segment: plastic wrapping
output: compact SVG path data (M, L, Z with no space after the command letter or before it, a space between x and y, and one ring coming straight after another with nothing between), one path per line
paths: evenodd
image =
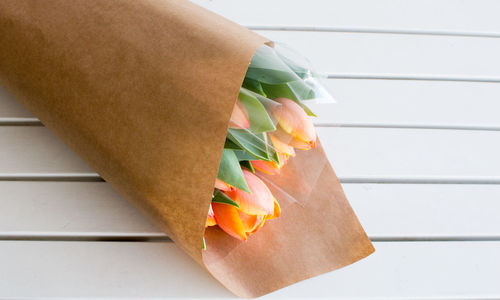
M303 172L303 180L298 194L288 191L274 183L274 178L279 176L279 170L286 165L287 159L293 159L296 151L305 151L313 147L316 140L315 131L312 145L294 143L294 137L283 130L283 125L278 124L281 117L295 118L295 120L286 120L290 126L303 127L305 123L311 121L298 119L298 115L291 115L282 109L282 105L279 100L290 99L296 103L310 116L314 118L316 114L308 107L308 103L336 103L333 98L324 86L319 75L308 60L283 44L274 42L270 46L263 44L255 53L250 63L247 71L235 105L243 105L249 117L249 124L243 124L232 115L225 148L234 151L242 165L249 167L268 183L278 190L283 203L282 207L291 202L298 202L302 204L307 200L311 189L321 172L323 165L311 166ZM253 168L250 162L258 160L270 163L271 171L259 167ZM282 147L290 147L290 151L283 150ZM286 129L298 131L296 127Z
M246 73L231 116L212 201L206 227L217 225L228 234L240 240L246 241L270 220L278 218L281 213L286 213L286 208L291 204L296 203L302 206L306 204L328 160L313 160L307 167L295 169L293 182L281 174L289 162L295 158L297 152L310 150L316 147L318 137L311 119L317 115L308 107L308 103L336 103L322 83L319 75L305 58L282 44L274 42L260 46L253 56ZM258 191L263 188L261 183L257 183L254 190L250 183L259 179L272 193Z

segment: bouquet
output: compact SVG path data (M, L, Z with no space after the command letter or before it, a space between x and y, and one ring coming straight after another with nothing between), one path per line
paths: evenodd
M229 235L244 241L264 225L267 220L279 217L281 210L280 205L266 184L273 185L273 177L266 177L267 184L258 176L263 174L279 176L282 168L286 165L287 161L296 155L296 149L306 151L315 148L317 138L314 126L309 116L315 116L305 103L315 101L332 102L333 100L320 83L320 78L309 64L298 64L306 59L290 58L291 51L283 46L275 47L263 45L256 51L249 65L230 118L228 130L206 223L206 227L217 225Z
M177 0L44 0L0 0L0 82L70 148L82 157L102 178L146 215L191 257L235 294L246 297L256 297L305 279L334 270L359 260L373 252L373 247L346 199L341 186L322 148L309 117L315 115L307 106L307 101L330 98L311 68L265 38L187 1Z

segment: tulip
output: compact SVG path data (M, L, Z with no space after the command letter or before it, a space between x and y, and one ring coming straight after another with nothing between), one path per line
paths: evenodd
M209 208L208 217L207 215L206 225L205 227L213 226L216 225L215 216L212 207L212 203Z
M239 208L229 204L214 202L212 204L215 219L220 228L230 235L241 240L246 240L248 236L256 232L259 228L263 226L266 220L278 217L280 213L280 208L278 203L263 181L250 171L243 169L243 174L251 192L249 193L234 187L224 193L239 205Z
M270 161L258 160L251 161L252 166L256 169L267 174L272 175L276 175L280 174L280 172L281 168L285 165L288 158L288 155L278 152L279 160L279 164L274 161Z
M247 214L254 215L263 215L272 214L274 209L274 197L264 182L258 177L250 171L246 169L242 169L243 175L251 192L251 193L246 192L237 188L234 188L224 193L227 195L240 206L240 210Z
M207 227L216 225L216 222L214 213L212 207L212 205L210 205L205 227ZM215 184L214 187L222 191L228 191L231 189L231 185L228 184L219 179L216 178Z
M270 137L273 145L274 150L277 152L285 155L287 160L290 156L295 156L295 151L293 147L281 141L272 134L269 134Z
M273 137L288 145L298 149L307 150L314 148L316 143L316 133L312 122L303 109L294 101L286 98L278 98L274 100L282 105L273 111L273 115L278 121L278 127L273 133Z
M273 161L253 160L254 161L250 161L253 167L258 170L267 174L272 175L276 175L280 174L280 171L281 165Z
M216 179L214 187L222 191L229 191L231 187L232 186L228 184L219 179Z
M242 102L238 99L237 99L232 112L231 118L229 123L229 127L235 129L246 129L250 127L250 122L247 111L245 107Z

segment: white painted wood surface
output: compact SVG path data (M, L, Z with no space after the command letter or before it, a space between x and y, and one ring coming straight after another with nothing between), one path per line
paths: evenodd
M338 102L334 105L311 105L321 115L315 122L332 164L342 180L345 191L367 232L374 242L377 252L365 260L343 269L283 289L264 298L322 298L496 299L500 298L500 173L500 60L498 56L500 48L500 1L414 1L278 0L272 1L194 0L200 4L269 37L289 44L304 54L329 77L327 83ZM184 254L136 210L105 183L83 162L0 87L0 266L0 298L93 297L145 297L228 298L230 294Z
M500 185L442 184L371 184L347 183L343 185L352 205L371 238L377 240L426 240L500 239L500 221L498 217L500 193ZM47 239L51 237L83 239L100 238L116 239L165 238L164 234L143 217L135 208L103 182L43 182L8 181L0 183L0 188L3 196L0 200L0 237L14 239L34 237Z
M494 131L426 129L317 127L317 131L327 154L340 178L346 181L372 181L383 182L388 180L431 181L481 182L485 181L500 182L500 131ZM0 176L5 177L42 176L97 176L92 169L71 151L46 128L39 126L1 126L0 131L0 164L2 168Z
M263 28L288 30L299 29L311 30L395 32L419 34L424 33L440 33L450 35L500 35L500 24L497 13L499 8L498 0L467 0L463 1L445 0L402 1L396 0L383 0L377 1L353 0L349 1L341 0L273 0L272 2L264 0L245 1L221 0L195 0L192 1L241 24L253 28Z
M0 249L4 255L0 256L0 263L3 267L0 276L0 287L4 297L98 297L139 298L156 297L205 298L217 299L228 298L233 296L172 243L106 242L59 242L5 241L0 243ZM315 298L343 298L386 299L390 297L398 299L413 299L432 298L461 299L498 298L498 283L500 242L375 242L377 252L364 260L348 267L301 282L263 297L263 299L288 298L310 299Z

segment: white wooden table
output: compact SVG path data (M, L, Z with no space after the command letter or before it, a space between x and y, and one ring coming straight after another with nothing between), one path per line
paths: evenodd
M316 121L320 137L354 208L377 250L372 256L349 267L302 282L271 294L267 298L440 298L455 299L500 298L500 1L395 1L322 1L288 0L272 1L196 0L200 4L273 39L287 43L308 56L319 68L329 73L328 84L339 103L334 106L313 106L320 116ZM190 259L95 174L84 162L71 152L5 91L0 88L0 297L198 297L225 298L233 296Z

